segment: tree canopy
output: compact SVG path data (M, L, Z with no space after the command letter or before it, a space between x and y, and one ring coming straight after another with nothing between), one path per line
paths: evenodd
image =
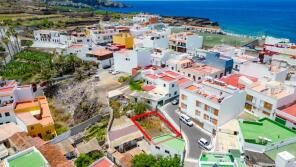
M132 162L132 166L135 167L181 167L180 160L181 159L176 156L172 157L168 156L169 157L157 156L149 155L145 153L141 153L143 154L136 155L133 159Z

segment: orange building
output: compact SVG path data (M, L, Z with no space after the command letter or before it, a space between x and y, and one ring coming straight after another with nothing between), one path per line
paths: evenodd
M56 136L56 132L54 126L54 121L51 115L49 107L47 100L45 96L41 96L41 97L36 98L32 101L17 103L15 109L15 113L20 123L19 124L26 128L29 135L33 137L37 137L37 136L45 140L47 140L51 139Z

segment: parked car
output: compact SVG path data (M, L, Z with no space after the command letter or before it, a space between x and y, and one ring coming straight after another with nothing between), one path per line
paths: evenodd
M193 127L193 123L187 115L183 114L182 113L179 119L185 124L191 127L192 125Z
M98 81L100 80L100 76L98 74L94 76L94 79Z
M209 151L213 148L213 146L208 140L204 138L200 138L198 141L198 144L202 147Z
M110 65L106 65L101 68L106 69L107 69L111 67Z
M109 69L108 72L111 73L115 70L112 69Z
M117 71L113 71L112 74L113 75L119 74L121 72Z
M176 105L179 104L179 99L174 99L171 103L172 105Z

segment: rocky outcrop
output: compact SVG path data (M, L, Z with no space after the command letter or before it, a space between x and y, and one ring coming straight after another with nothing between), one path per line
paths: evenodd
M188 17L176 16L163 16L163 22L168 24L172 26L190 25L191 26L219 26L219 24L210 20L207 18Z

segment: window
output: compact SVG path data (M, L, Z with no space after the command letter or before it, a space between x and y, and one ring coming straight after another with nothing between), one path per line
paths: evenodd
M188 77L191 77L191 74L188 74Z
M204 118L205 120L209 120L209 116L206 114L204 114Z
M155 146L155 148L159 150L160 148L161 147Z
M208 111L209 107L209 106L205 104L204 109L206 111Z
M272 104L268 103L269 102L264 102L264 108L270 110L272 109Z
M33 126L29 129L34 130L34 127Z
M1 119L2 115L0 112L0 117Z
M186 100L187 98L187 96L183 94L182 93L181 98L182 100Z
M218 116L219 110L218 109L214 109L214 115Z
M165 150L165 153L169 154L171 153L167 150Z
M246 97L247 102L248 101L252 101L253 97L254 96L248 95Z
M201 102L197 101L196 102L196 106L199 107L201 106Z
M164 87L166 87L166 84L163 84Z
M175 87L175 84L172 84L172 87Z
M177 95L177 91L176 92L175 90L174 95Z
M7 117L11 115L10 114L9 112L5 112L5 116Z
M130 58L127 58L124 60L129 61L130 61Z
M171 94L169 94L169 97L171 97Z
M201 77L198 77L198 80L201 80Z
M181 108L186 109L187 109L187 105L183 103L181 103Z
M195 114L196 116L200 116L201 114L202 113L198 110L195 110Z

